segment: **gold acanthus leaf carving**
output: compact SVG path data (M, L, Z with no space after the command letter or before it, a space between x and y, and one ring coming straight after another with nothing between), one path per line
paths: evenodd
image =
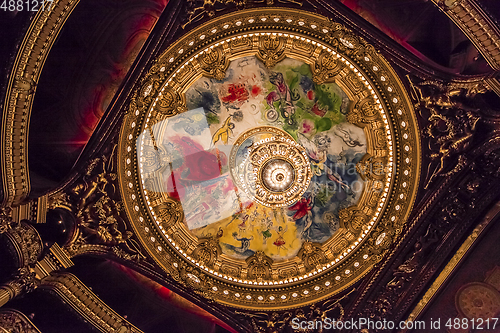
M178 92L170 88L166 88L161 94L153 112L152 123L153 124L157 122L180 113L187 111L187 108L184 101L181 96Z
M193 257L197 259L200 263L202 265L209 267L213 267L215 262L221 254L222 250L219 244L219 240L223 235L223 231L220 227L217 234L213 236L201 239L199 244L193 253Z
M179 221L182 221L183 217L183 211L178 202L171 199L167 199L158 204L157 206L153 207L153 211L154 211L158 219L162 224L164 228L168 228L168 227L172 226Z
M285 53L286 45L286 40L285 38L272 35L268 36L264 36L260 39L259 52L257 56L264 64L267 68L271 68L286 57Z
M270 257L266 256L263 251L257 251L255 254L248 258L246 260L248 267L248 278L252 279L256 279L258 281L267 280L271 278L272 271L271 268L273 261Z
M321 248L321 244L313 243L309 241L305 241L298 253L298 257L301 258L303 263L307 270L311 270L316 268L327 262L327 258L322 249Z
M203 55L199 57L199 63L203 71L203 74L209 77L212 77L220 81L224 79L227 68L229 66L229 62L226 57L224 51L221 47L215 47L217 48L209 49L203 53Z
M185 285L189 286L194 292L210 300L214 297L210 292L211 286L207 279L205 274L198 269L191 266L184 264L179 265L178 274L173 275L171 276L175 278L180 281Z
M321 84L326 82L330 82L346 65L340 61L340 59L334 56L330 53L323 50L318 57L317 61L310 67L312 67L313 81L317 84Z
M365 223L366 215L362 212L355 206L350 207L346 208L340 210L339 213L340 225L345 228L346 228L352 231L356 231L360 230Z
M422 115L422 110L427 110L429 114L427 118L428 123L424 132L429 139L428 145L430 152L431 162L428 167L428 173L424 189L426 188L439 176L449 176L458 172L463 169L467 162L466 153L469 150L476 131L476 126L480 118L479 111L475 106L474 100L477 95L487 91L482 82L470 87L462 86L446 85L440 82L430 81L415 83L410 80L415 96L419 100L415 105Z
M346 119L349 122L355 125L362 126L365 124L376 121L379 113L377 109L377 105L372 97L367 97L357 102L353 109L347 114Z
M362 178L363 180L367 179L375 181L378 180L383 180L388 170L387 169L383 162L383 159L379 157L374 157L369 154L365 154L361 160L356 164L356 169L358 173Z
M364 48L360 41L358 37L353 34L340 25L336 25L335 29L334 29L328 33L328 38L332 46L336 47L340 53L344 54L348 56L353 56L357 54L362 52Z

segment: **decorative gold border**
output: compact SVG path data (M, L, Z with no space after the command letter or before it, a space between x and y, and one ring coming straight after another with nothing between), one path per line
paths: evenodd
M31 111L37 84L47 57L65 22L80 0L55 0L50 9L39 10L33 20L22 42L16 57L9 79L3 109L0 146L2 158L2 179L4 194L3 205L19 204L30 193L30 185L28 165L28 136Z
M86 320L98 330L105 333L120 332L142 333L143 332L117 313L105 303L74 275L69 273L60 273L49 276L43 280L39 288L50 290L57 294L62 300L70 306Z
M133 229L150 254L170 276L206 297L231 306L263 310L281 309L304 305L332 296L353 284L368 272L381 258L400 233L414 202L420 174L420 144L417 123L408 95L401 81L388 63L373 47L344 27L325 18L308 12L279 8L267 8L241 11L223 16L193 30L176 42L155 62L137 90L131 103L120 134L119 155L119 165L120 187L127 213L133 224ZM324 269L312 272L305 278L265 286L261 283L239 281L212 273L205 267L196 266L193 258L178 249L185 248L194 251L196 243L178 247L179 237L175 238L175 223L183 220L182 211L173 200L162 200L162 210L178 213L168 215L169 234L160 224L157 228L151 221L155 216L146 208L153 199L142 194L138 168L136 140L151 116L149 112L155 110L167 117L185 110L185 102L182 95L186 88L176 89L166 89L166 84L175 87L185 87L202 75L195 72L191 63L201 66L205 75L216 77L227 68L227 62L216 54L209 57L210 67L192 58L201 51L209 53L228 47L223 41L252 37L249 42L251 47L256 42L252 36L261 34L278 38L285 34L297 36L301 40L314 45L329 45L328 52L342 55L344 65L362 73L388 117L389 131L385 133L395 146L393 159L396 166L391 190L387 192L387 203L382 207L377 207L381 217L365 240L354 249L350 249L333 264ZM284 55L278 46L258 54L265 64L280 61ZM360 115L361 105L347 116L352 123L362 122L366 115ZM330 74L329 70L318 70L319 75ZM336 76L336 72L329 77L318 78L325 81ZM165 242L163 232L171 244Z

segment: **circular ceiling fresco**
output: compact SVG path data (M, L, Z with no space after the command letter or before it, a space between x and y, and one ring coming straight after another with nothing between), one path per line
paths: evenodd
M406 92L391 67L372 46L341 25L307 12L265 8L238 12L218 18L186 34L156 61L136 92L123 125L120 142L120 181L126 209L141 242L168 274L207 298L236 307L277 309L303 305L339 292L356 282L375 265L399 234L412 206L419 176L420 151L416 124Z

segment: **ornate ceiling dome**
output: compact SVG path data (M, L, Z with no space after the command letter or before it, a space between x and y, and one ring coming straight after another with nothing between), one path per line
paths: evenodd
M294 307L316 301L338 293L357 281L378 262L400 233L412 207L419 177L420 145L414 113L404 88L388 62L368 43L348 29L321 16L296 10L266 8L241 11L219 17L187 33L156 60L131 104L121 132L119 150L120 183L127 213L141 242L165 272L208 298L236 307L270 309Z

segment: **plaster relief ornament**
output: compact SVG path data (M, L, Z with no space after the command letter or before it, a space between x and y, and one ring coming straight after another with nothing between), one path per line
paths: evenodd
M231 14L214 20L189 33L157 59L158 68L165 66L165 81L157 82L158 90L145 115L129 114L123 128L120 150L121 184L126 208L138 236L154 258L170 274L175 275L162 252L167 252L169 260L183 261L205 274L204 282L214 300L238 307L281 308L309 302L343 290L365 274L381 258L367 255L375 242L371 230L377 224L387 230L387 234L398 235L412 205L418 171L416 154L420 153L418 142L413 150L405 150L393 139L404 131L393 124L404 119L415 138L415 121L406 110L411 108L406 93L398 87L399 82L385 60L351 32L312 40L309 36L318 27L345 29L322 17L304 12L270 9L254 9ZM388 103L384 91L376 92L370 82L380 75L380 67L385 71L384 82L393 85L394 98L402 103ZM322 285L309 293L306 300L291 294L303 295L303 283L310 280ZM158 106L169 108L166 95L175 97L175 112L158 112ZM355 52L366 52L365 59L377 59L376 73ZM212 35L209 43L204 45L205 31L218 31L226 29L227 35ZM406 160L407 173L396 179L398 164ZM263 296L283 286L289 286L279 297ZM349 35L349 58L336 51L344 48ZM248 287L248 295L243 297L232 288ZM399 202L395 193L402 188L408 197ZM391 246L389 241L378 245L378 254ZM349 271L336 279L331 275ZM344 216L346 209L355 213ZM149 75L156 78L154 68Z

